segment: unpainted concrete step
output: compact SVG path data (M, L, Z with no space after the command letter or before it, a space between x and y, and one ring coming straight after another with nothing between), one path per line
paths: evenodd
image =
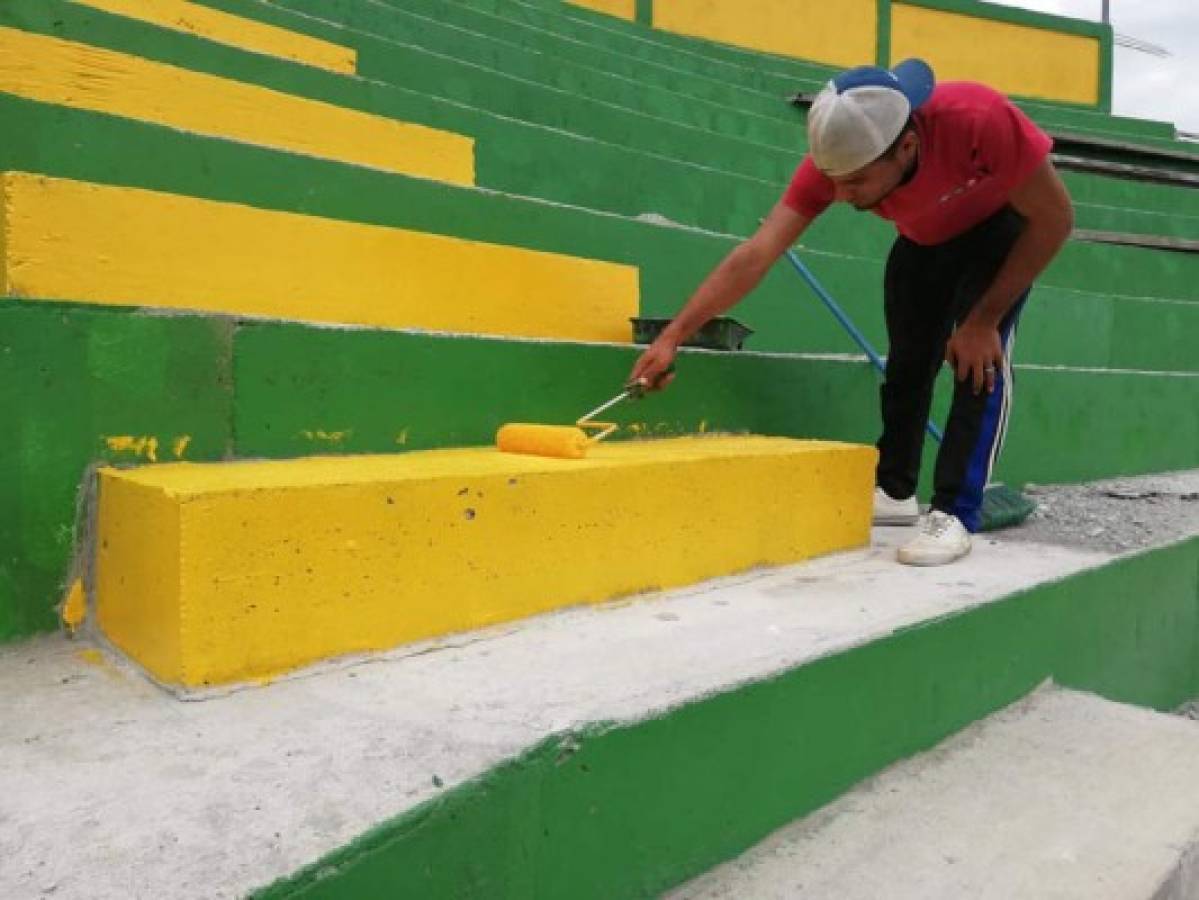
M965 730L928 752L898 764L818 812L780 830L744 855L665 895L671 900L710 898L853 900L1053 898L1057 900L1178 900L1199 897L1199 722L1111 702L1092 695L1046 686L1015 705Z

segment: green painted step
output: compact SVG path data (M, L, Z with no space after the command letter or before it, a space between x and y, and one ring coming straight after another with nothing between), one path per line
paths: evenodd
M668 44L683 48L685 55L697 54L703 58L723 58L744 70L745 66L766 67L777 72L786 72L789 64L795 75L783 74L781 80L770 83L769 93L787 97L799 90L817 90L838 69L817 64L783 60L778 57L654 30L563 4L558 10L538 9L518 0L439 0L446 6L464 5L481 10L505 11L510 19L535 20L547 27L564 28L563 20L588 21L588 26L577 30L591 42L607 41L629 53L644 49L644 44ZM1018 99L1018 103L1037 121L1046 127L1068 129L1111 138L1151 138L1166 142L1153 145L1188 152L1190 147L1175 140L1175 130L1172 124L1112 115L1080 107L1041 100Z
M1019 100L1019 105L1035 120L1043 124L1092 133L1131 137L1150 137L1171 140L1175 140L1176 128L1172 123L1116 115L1078 107L1041 100L1026 100Z
M595 70L614 73L646 85L654 85L675 92L740 110L790 122L792 118L778 94L741 86L706 74L680 70L662 61L631 58L623 53L567 35L551 28L515 20L464 4L445 0L412 0L403 4L403 8L443 22L472 30L527 49L565 59ZM206 0L208 5L225 4L232 0Z
M350 79L272 58L263 57L60 0L12 0L0 9L0 22L33 31L138 54L164 62L223 75L357 108L363 96L384 97L383 103L395 109L400 95L387 95L387 83L408 92L404 105L427 109L470 106L498 117L541 125L610 144L782 184L795 168L797 152L772 148L668 122L495 73L461 60L398 45L360 33L348 33L329 25L311 34L344 44L357 42L363 57L372 57L379 65L369 65L360 57L360 79ZM347 102L337 99L353 84L361 91ZM398 118L430 124L423 119L390 112Z
M394 86L341 77L305 66L287 63L123 19L89 11L74 4L36 4L24 1L0 10L0 22L22 25L72 40L95 43L119 51L350 108L444 129L476 138L476 181L481 187L630 215L652 212L683 223L718 232L748 235L781 194L783 185L753 179L519 121ZM693 189L701 181L703 192Z
M734 46L651 28L564 3L557 8L561 20L572 19L584 27L593 39L612 42L632 53L669 56L681 67L690 66L699 71L708 65L718 64L733 77L739 77L747 83L756 83L768 90L794 90L797 81L823 84L840 69L826 64L754 51ZM492 8L509 15L527 15L531 5L520 0L461 0L467 4L481 8Z
M116 17L99 14L70 3L36 4L23 0L0 12L0 19L71 39L98 42L110 48L357 109L475 136L479 185L499 190L630 215L653 212L675 221L719 232L748 235L781 193L782 182L768 183L580 137L557 130L535 126L403 89L351 79L237 50ZM1071 175L1075 184L1111 184L1117 193L1111 195L1091 187L1087 195L1104 206L1136 205L1137 187L1156 190L1153 205L1164 208L1171 197L1190 198L1189 192L1091 175ZM1189 224L1135 216L1104 209L1100 220L1087 219L1084 226L1121 232L1190 235ZM888 241L873 238L879 231L855 227L843 229L838 245L847 252L884 254ZM337 39L336 30L314 29L315 36ZM275 22L298 18L295 14L275 11ZM704 191L695 190L696 181L703 181Z
M438 898L576 898L580 900L651 897L740 853L778 828L820 808L852 786L1027 695L1047 680L1116 701L1170 710L1199 692L1199 538L1133 556L892 632L876 640L638 721L604 723L556 734L514 759L379 825L351 843L251 895L259 900L403 896Z
M736 238L666 227L488 192L455 187L184 133L117 118L0 97L0 108L21 138L0 147L3 168L162 191L373 224L380 224L635 265L641 271L642 315L672 315L699 281L738 242ZM1091 292L1085 302L1034 304L1029 317L1042 330L1036 358L1025 356L1023 361L1107 366L1118 343L1122 359L1137 359L1136 369L1161 370L1161 360L1189 360L1186 352L1173 349L1191 338L1189 308L1178 307L1179 332L1162 342L1155 305L1122 300L1112 294L1165 298L1199 263L1194 257L1132 248L1102 248L1076 242L1069 244L1043 280L1045 286ZM883 256L891 231L882 221L840 208L818 222L804 243L820 252L808 261L876 344L884 345L880 302ZM813 303L801 281L784 265L779 265L739 310L739 317L758 332L751 349L781 352L837 352L851 347L834 321ZM865 257L841 252L842 234L873 235L879 251ZM1092 344L1079 345L1078 333L1094 333L1110 321L1122 325ZM137 146L145 157L119 153L114 148Z
M407 429L405 446L413 449L458 443L488 443L498 423L514 420L566 422L626 375L635 351L623 348L466 341L378 332L323 331L296 325L249 326L238 331L236 435L244 455L293 456L314 452L306 431L350 431L338 449L345 452L382 452L396 447L397 436ZM997 477L1010 483L1079 481L1125 472L1150 472L1194 467L1199 461L1199 376L1139 374L1022 366L1017 362L1017 406ZM877 438L877 381L865 360L846 362L808 357L685 351L679 362L679 377L671 389L621 413L620 423L640 425L640 433L671 435L727 430L869 442ZM382 410L375 397L403 395L407 383L409 402ZM486 384L468 373L486 370L504 373L519 389L498 377ZM449 397L474 397L474 406L438 400L442 392ZM938 408L948 400L949 377L942 375ZM565 377L572 365L583 374Z
M1199 239L1199 217L1157 212L1149 212L1099 203L1092 203L1075 198L1075 225L1077 229L1106 231L1140 235L1171 237L1194 240Z
M669 122L616 105L514 78L503 73L447 56L436 55L378 39L369 43L359 40L361 76L394 83L529 122L562 129L606 141L770 181L781 182L791 173L799 147L800 129L796 129L796 146L792 148L754 143L698 128Z
M1097 137L1145 139L1148 146L1190 153L1195 151L1186 143L1175 140L1175 130L1172 124L1111 115L1065 104L1019 98L1017 102L1037 121L1044 126L1089 133ZM727 53L728 58L783 70L778 57L657 31L579 8L563 8L562 17L590 21L595 32L627 34L649 40L648 36L683 47L693 46L705 54ZM775 90L793 93L798 90L817 90L837 69L811 64L807 71L815 80L815 86L806 86L792 81L792 86L775 83ZM513 8L527 7L516 0L465 0L468 4Z
M300 325L244 323L208 316L161 316L128 310L0 300L0 400L15 413L16 436L0 450L0 497L13 513L0 522L0 641L54 627L53 607L64 595L76 531L76 491L89 464L148 462L152 437L157 460L303 456L319 453L389 452L491 443L497 426L507 421L568 422L612 393L626 376L637 351L634 347L472 339L369 330L341 331ZM1018 366L1017 406L998 476L1010 483L1072 481L1122 474L1189 468L1199 465L1199 376L1146 375ZM877 379L867 362L796 356L686 351L680 359L677 385L621 412L622 437L740 431L871 443L877 436ZM943 375L934 413L943 419L949 384ZM813 305L804 319L812 326L827 324L827 315ZM925 457L924 486L931 484L932 450Z
M311 0L285 0L294 6L318 15L341 15L343 20L377 34L391 32L400 37L405 29L395 27L403 18L414 19L411 15L378 2L369 8L376 13L367 18L361 14L362 5L343 0L338 5L318 4ZM1185 237L1190 235L1190 225L1150 220L1111 221L1114 211L1104 211L1103 220L1097 220L1085 227L1134 233L1157 234ZM1071 127L1078 128L1085 117L1095 121L1102 119L1101 114L1039 104L1029 111L1044 124L1050 126L1064 122ZM792 123L783 132L784 139L796 142L799 148L806 147L806 137L803 132L804 117L780 102L779 109L785 110ZM658 115L668 115L668 111L647 106L641 99L648 93L633 85L632 97L617 98L618 105L636 108ZM452 10L461 8L458 4L441 0L423 0L426 12L441 7ZM218 1L222 7L234 9L244 5L243 0L209 0L210 4ZM599 96L588 84L580 83L569 87L589 96ZM460 33L447 29L446 46L450 46ZM706 122L703 127L713 127L712 122ZM1073 114L1075 121L1063 118ZM495 65L502 66L504 62L497 60ZM1047 119L1047 111L1053 113ZM728 133L737 133L735 128Z
M714 78L784 100L798 91L818 91L838 70L824 65L760 54L725 45L651 29L566 4L547 9L511 0L446 0L456 5L501 17L510 22L540 28L636 60L666 65L676 70L707 78Z
M154 440L154 455L161 460L175 459L177 446L188 460L217 460L232 450L232 324L215 318L146 316L67 306L53 308L0 299L0 405L10 420L9 437L0 448L0 504L7 513L0 519L0 641L54 628L53 606L64 596L72 550L77 538L77 496L88 466L100 463L126 464L147 461Z
M1076 203L1101 205L1126 209L1138 214L1151 213L1173 216L1188 220L1199 216L1199 189L1141 181L1099 174L1070 171L1061 171L1061 175Z
M786 104L762 95L755 109L712 101L604 69L582 65L566 55L530 48L446 22L424 10L361 3L356 0L334 0L325 3L312 0L279 0L285 7L325 21L334 22L388 40L447 56L458 56L478 66L516 78L648 115L659 119L775 147L792 147L799 124L793 116L786 116ZM255 10L254 5L224 1L221 6L238 12Z

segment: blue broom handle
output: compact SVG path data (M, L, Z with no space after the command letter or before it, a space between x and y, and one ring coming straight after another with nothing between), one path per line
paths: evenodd
M792 249L788 248L785 252L789 261L858 345L866 354L876 369L885 376L885 363L836 301L827 291L806 265ZM939 443L942 439L942 434L933 422L929 421L925 425L929 434Z

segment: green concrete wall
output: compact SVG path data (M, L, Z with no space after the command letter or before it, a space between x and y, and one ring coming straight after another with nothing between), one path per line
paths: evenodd
M302 871L255 894L259 900L417 896L425 898L604 898L650 897L747 849L777 828L818 808L891 763L927 749L965 726L1018 700L1046 679L1118 701L1169 709L1199 693L1199 538L908 629L755 684L684 706L657 718L628 725L602 724L548 739L524 755L378 828Z
M231 449L232 395L230 383L232 325L215 319L136 315L69 306L29 306L18 301L0 300L0 403L9 437L0 446L0 601L0 641L55 627L54 607L62 597L76 537L76 506L85 471L93 464L145 462L147 455L109 447L105 437L154 438L160 460L174 460L177 443L186 438L184 458L196 460L220 459Z
M0 167L477 239L638 265L642 273L643 314L670 316L704 275L774 203L802 147L776 153L770 180L734 172L738 159L763 160L757 146L611 102L578 113L577 95L543 82L577 75L572 47L586 47L585 69L616 78L615 57L630 63L620 77L652 80L669 97L707 95L708 113L740 122L737 104L823 70L662 35L649 42L629 31L507 0L421 1L380 29L407 21L425 41L446 41L446 31L428 18L453 6L456 26L471 25L476 37L558 57L565 67L538 70L542 83L513 78L518 113L552 96L571 117L542 128L488 110L490 74L429 50L395 51L397 44L245 0L210 0L210 4L335 40L352 37L366 53L403 69L436 58L455 95L464 91L482 109L394 84L352 79L230 48L58 0L13 0L0 9L0 23L83 41L324 101L467 134L477 139L478 190L462 189L0 95ZM232 324L204 317L164 318L117 311L4 303L3 365L16 366L2 389L6 409L22 425L0 485L18 513L0 530L0 639L48 628L65 584L75 525L74 497L89 463L132 458L106 449L104 435L155 436L165 451L169 437L191 434L187 458L395 450L489 441L496 423L516 418L565 422L613 391L631 364L633 349L553 347L372 333L335 339L303 327L239 328L235 353ZM1026 364L1177 373L1177 377L1027 369L1021 372L1021 399L1002 474L1010 480L1070 480L1194 465L1199 442L1194 421L1199 259L1185 255L1074 243L1049 269L1024 320L1017 359ZM862 365L797 360L795 353L855 353L855 348L784 263L735 314L757 330L750 348L786 355L726 359L700 355L676 389L638 410L651 434L718 428L872 441L875 429L874 376ZM891 229L875 218L836 208L805 235L805 257L881 350L884 346L878 290ZM1085 226L1189 236L1199 215L1198 193L1070 173ZM133 359L123 381L108 376L107 345ZM705 230L662 228L627 218L648 211ZM362 385L401 400L383 416ZM295 383L296 405L269 374L275 364ZM474 384L463 375L481 366L511 374ZM348 430L339 447L304 435ZM376 361L370 372L342 361L346 353ZM326 9L378 13L385 7L339 4ZM76 406L33 402L59 392ZM780 103L777 123L801 119ZM423 395L404 387L431 378ZM510 49L493 61L516 65ZM1101 378L1103 416L1095 413ZM679 160L688 151L703 164Z
M633 347L474 339L223 320L215 317L149 315L128 310L7 302L0 303L1 400L18 422L17 439L8 445L0 469L0 494L15 511L0 532L0 637L9 638L53 627L53 609L64 593L75 537L77 493L87 467L97 462L144 463L147 456L109 450L105 436L155 437L160 460L174 459L174 442L187 436L182 458L283 457L321 453L401 452L446 446L487 445L505 421L568 422L617 391L637 352ZM1025 368L1017 370L1019 398L999 476L1011 483L1064 481L1193 467L1199 450L1199 376L1162 376ZM667 392L617 411L623 438L730 430L871 443L877 437L876 376L866 363L793 356L686 351L680 361L678 383ZM936 408L944 413L949 379L943 376ZM925 462L926 488L934 451L930 446Z

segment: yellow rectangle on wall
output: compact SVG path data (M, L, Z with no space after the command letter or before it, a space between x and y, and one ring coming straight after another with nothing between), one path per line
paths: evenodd
M636 0L566 0L569 4L593 10L630 21L636 20Z
M653 24L655 28L795 58L847 67L874 63L876 56L877 30L877 0L735 0L655 0L653 7Z
M1092 105L1099 103L1101 80L1101 46L1096 38L897 3L892 6L891 58L893 63L912 56L928 60L940 81L965 80L982 82L1007 94Z
M74 0L79 3L107 12L144 21L174 30L192 34L216 42L345 74L356 72L356 51L352 49L184 0Z
M4 174L3 276L6 296L113 305L153 306L297 320L483 334L596 341L629 341L630 320L639 307L639 271L636 267L418 232L262 209L171 194L17 173Z
M33 100L139 120L200 134L224 138L420 177L461 184L474 184L474 144L471 138L160 63L98 47L0 27L0 91Z

